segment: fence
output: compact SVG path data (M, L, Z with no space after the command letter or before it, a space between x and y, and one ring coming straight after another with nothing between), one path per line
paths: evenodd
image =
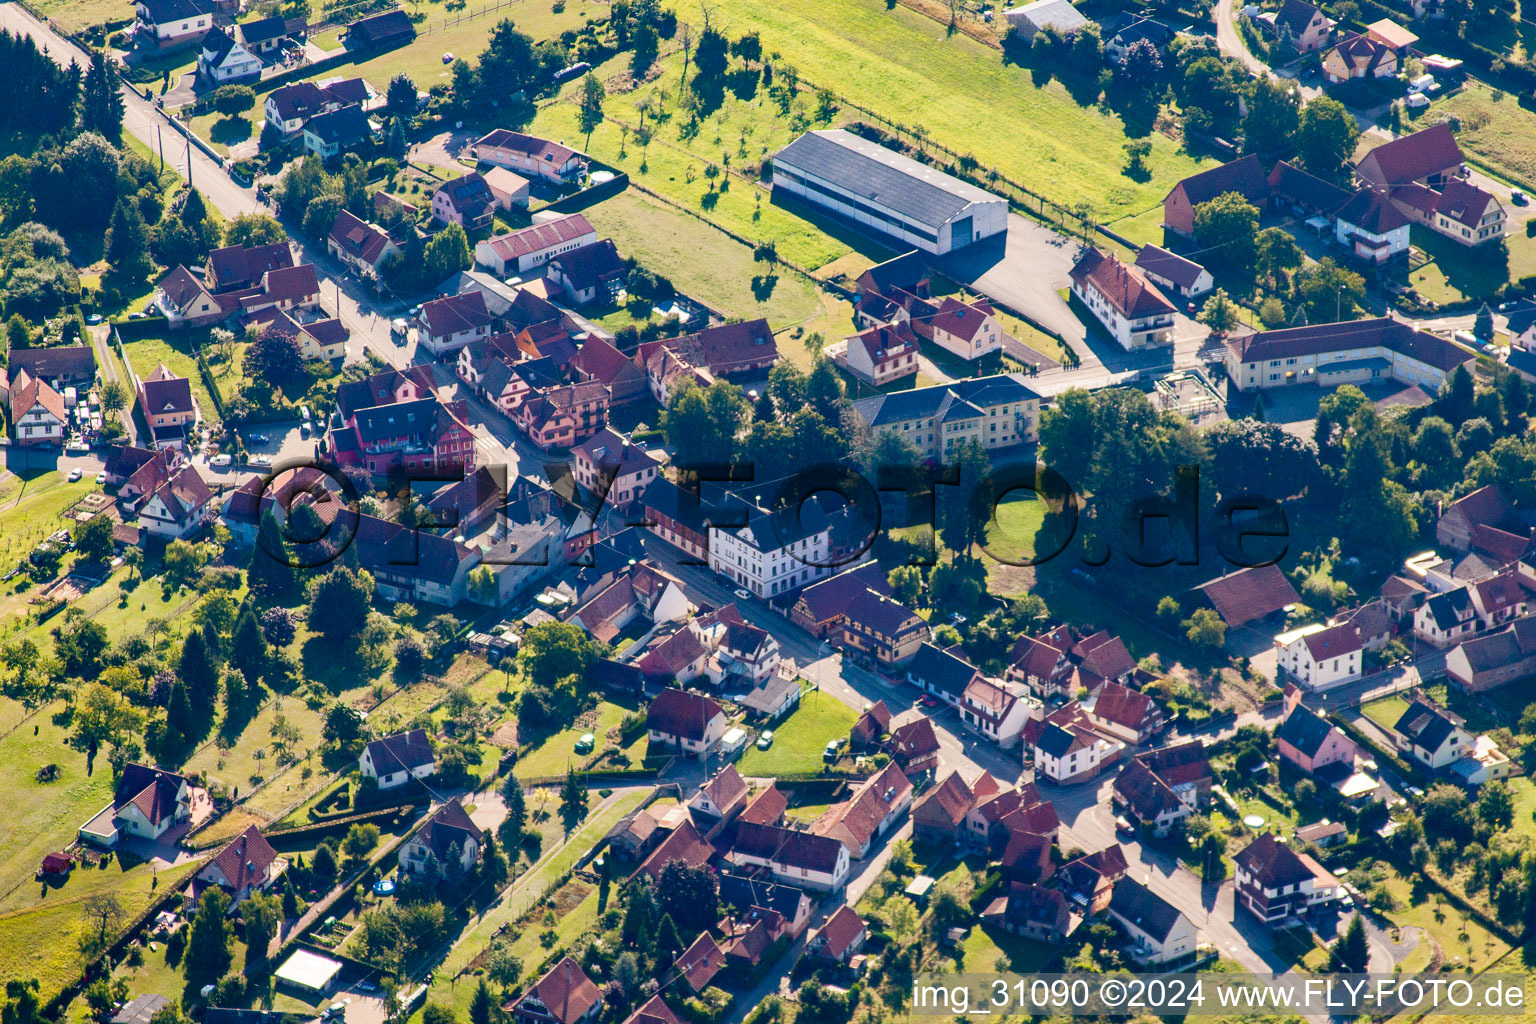
M476 11L468 11L453 19L445 18L434 26L422 26L417 29L418 36L428 35L434 32L446 31L447 29L514 6L520 6L526 0L503 0L499 3L483 7Z

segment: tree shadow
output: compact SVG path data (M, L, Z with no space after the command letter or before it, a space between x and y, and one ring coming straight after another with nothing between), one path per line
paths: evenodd
M1115 78L1103 93L1103 102L1106 107L1120 116L1127 137L1133 139L1146 137L1152 133L1160 106L1159 100L1162 90L1160 86L1139 88Z
M756 97L760 80L760 73L757 69L740 68L729 72L726 76L726 88L739 99L745 101L750 101Z
M756 301L760 303L765 302L770 298L777 284L778 276L772 272L764 275L754 275L751 284L751 290Z
M210 129L210 140L215 143L227 146L237 145L250 139L253 132L253 125L249 119L237 117L224 117L214 123Z

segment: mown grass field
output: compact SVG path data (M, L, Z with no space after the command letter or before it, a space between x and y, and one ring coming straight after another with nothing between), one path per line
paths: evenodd
M774 741L767 751L758 750L755 743L749 747L737 767L741 775L749 777L772 777L791 774L816 773L823 767L823 754L828 741L835 738L846 738L858 716L854 711L827 693L816 691L804 694L799 707L773 729Z
M754 261L751 249L711 225L632 189L583 211L600 233L612 238L622 254L669 278L680 291L726 314L747 319L765 317L776 330L801 322L821 313L819 290L799 275L781 268L770 286L763 278L768 272L766 265Z
M152 373L162 364L174 373L187 378L204 420L210 421L218 418L218 413L200 373L186 332L164 338L146 338L124 341L124 350L135 374L141 379ZM232 381L238 378L234 368L229 362L220 365L224 376ZM221 369L211 367L217 375Z
M33 0L32 8L60 24L62 28L71 33L80 32L91 27L115 22L132 21L135 16L132 7L117 0Z
M592 711L580 716L574 725L547 738L514 765L513 772L520 780L558 775L596 755L618 746L617 741L608 734L617 729L625 716L632 710L605 699ZM648 737L642 732L640 739L622 749L636 766L644 759L648 745ZM577 754L574 749L576 743L585 733L593 733L596 746L591 754Z
M893 121L925 127L930 138L961 153L972 152L984 167L992 167L1062 204L1089 200L1104 220L1157 207L1173 183L1198 166L1173 140L1153 133L1149 181L1138 183L1122 175L1124 132L1120 117L1077 104L1058 83L1036 89L1027 70L1003 64L1000 53L960 33L948 36L944 25L899 5L889 10L881 0L784 0L770 5L748 0L724 0L713 17L732 36L755 29L761 33L764 49L797 66L805 88L825 86ZM698 9L682 6L679 17L698 19ZM858 112L844 109L839 117L853 120Z

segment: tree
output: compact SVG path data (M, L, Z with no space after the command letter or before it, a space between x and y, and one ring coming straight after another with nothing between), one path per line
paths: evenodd
M1197 317L1200 322L1210 327L1213 333L1226 334L1241 322L1239 308L1230 299L1224 289L1218 288L1205 303Z
M1123 146L1126 157L1126 162L1122 172L1127 176L1137 180L1145 180L1150 174L1145 162L1152 152L1151 143L1146 140L1127 141Z
M100 397L102 408L109 413L119 412L126 407L130 397L127 387L120 381L113 380L105 383L102 387Z
M109 67L106 55L101 51L93 51L82 85L80 114L82 127L87 131L98 133L114 145L120 143L125 106L119 91L115 72Z
M1257 79L1247 100L1248 112L1244 125L1245 147L1251 153L1263 153L1275 151L1286 145L1298 127L1301 107L1299 91L1291 81L1265 76Z
M718 882L715 873L705 865L691 867L678 859L667 863L656 882L654 896L659 909L691 934L696 929L704 929L719 918Z
M1195 645L1214 649L1222 647L1225 640L1226 625L1215 611L1209 608L1198 608L1184 623L1188 640Z
M398 72L390 80L386 94L386 106L390 114L395 117L408 119L414 117L418 109L418 90L413 80L404 72Z
M435 235L426 245L423 258L427 279L432 282L439 282L452 275L471 268L472 258L468 237L461 225L451 224Z
M496 1008L486 981L482 978L479 983L472 998L469 1014L472 1024L492 1024L493 1016Z
M301 346L296 336L274 325L266 328L247 350L243 365L247 374L287 390L297 382L307 383Z
M526 799L521 782L512 774L508 774L502 790L507 812L505 824L508 844L514 846L520 842L527 824Z
M329 886L334 880L338 870L338 866L334 847L330 844L335 841L331 840L320 845L316 850L310 861L310 873L325 886Z
M659 40L655 29L648 24L643 24L635 28L629 67L631 78L638 82L642 81L655 62L659 52Z
M500 938L493 942L487 955L486 972L487 977L501 988L504 993L515 986L522 975L524 963L512 952L512 943Z
M603 103L606 93L602 84L593 73L589 72L583 80L578 109L578 128L585 134L587 142L586 148L590 148L590 138L593 131L604 119Z
M1129 84L1143 88L1156 82L1163 69L1162 59L1155 45L1148 39L1138 39L1127 48L1119 64L1120 72Z
M307 618L310 628L333 641L351 640L361 633L366 624L374 588L373 577L365 571L355 571L344 565L338 565L316 582L311 592Z
M1474 321L1473 334L1480 342L1489 342L1494 336L1494 320L1492 311L1485 301L1477 311Z
M86 561L106 562L111 559L113 552L113 522L108 516L99 515L77 526L74 535L75 546L81 558Z
M1245 275L1251 274L1255 255L1255 237L1258 232L1259 212L1240 192L1226 192L1206 202L1197 204L1194 210L1194 228L1197 241L1204 250L1220 249L1221 258L1234 273Z
M358 823L350 827L343 841L343 849L349 857L360 860L364 858L377 847L381 833L377 825Z
M231 221L225 231L224 244L228 246L240 245L251 247L283 242L287 239L286 231L278 221L270 216L262 214L240 214Z
M218 669L201 631L194 630L187 635L176 668L177 677L186 687L189 699L196 708L212 709L218 697Z
M652 950L659 962L667 963L673 961L682 951L684 947L678 931L678 927L670 913L664 912L657 928Z
M1294 141L1303 166L1311 173L1328 180L1337 182L1343 178L1344 166L1353 154L1359 137L1359 130L1353 115L1338 101L1326 96L1312 100L1301 111Z
M1292 234L1279 228L1271 227L1260 232L1255 240L1256 264L1259 275L1272 288L1277 288L1284 274L1304 264L1304 254Z
M111 892L99 892L87 898L82 905L82 910L85 916L96 923L97 931L96 941L103 946L111 933L115 933L118 927L122 924L124 913L122 905L116 894Z
M588 813L589 799L588 791L577 776L575 769L570 767L565 782L562 787L560 813L564 833L567 838L585 819Z
M166 720L167 738L172 748L184 746L196 734L197 724L186 688L178 678L172 685L166 708Z
M228 894L220 886L210 886L199 900L197 911L191 923L187 944L186 965L188 979L200 982L213 981L223 976L233 963L233 931L227 917L230 901Z
M253 894L242 903L240 909L247 949L246 961L248 973L254 965L265 961L271 941L277 934L283 918L283 907L278 896Z
M224 85L215 90L213 97L214 109L226 117L232 117L251 109L255 104L255 94L253 89L246 85Z
M732 462L736 453L736 437L748 417L750 408L739 387L719 380L703 389L689 379L672 391L661 419L661 426L680 466L687 467L713 463L720 464Z
M1348 321L1363 307L1365 298L1364 278L1360 275L1336 264L1332 258L1326 256L1314 264L1308 264L1297 271L1293 278L1293 287L1296 298L1302 303L1310 323L1318 324Z
M131 280L137 280L146 275L153 266L149 250L149 230L143 219L136 201L127 196L119 198L114 208L105 243L105 257L116 272Z
M1357 912L1351 920L1344 933L1331 949L1329 960L1329 971L1334 973L1353 974L1365 973L1369 967L1370 955L1369 943L1364 928L1363 917Z
M522 674L532 685L550 687L573 675L583 677L598 653L596 645L584 631L569 623L547 622L538 624L527 631L517 655L517 664Z
M231 659L236 668L245 676L248 686L254 686L256 679L264 673L269 655L268 644L252 607L248 604L242 609L236 624L231 649Z
M247 567L247 582L251 595L260 602L274 605L285 603L294 596L297 586L293 553L271 507L263 512L257 540ZM287 644L274 639L268 638L283 647Z
M84 749L93 749L104 743L117 744L143 731L146 713L129 702L127 698L99 682L93 682L86 685L76 697L71 721L74 741Z
M323 194L311 199L305 208L302 223L302 229L305 235L314 240L323 241L329 233L344 205L343 197L336 194Z
M923 595L923 578L921 568L915 565L897 566L889 572L888 581L894 598L903 604L912 607L917 607Z

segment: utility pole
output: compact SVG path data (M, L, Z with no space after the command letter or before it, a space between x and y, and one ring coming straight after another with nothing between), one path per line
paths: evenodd
M160 171L163 175L165 164L164 156L163 137L161 133L161 127L158 122L156 126L157 142L160 160Z
M188 187L189 189L193 188L193 178L190 135L187 137L186 153Z

